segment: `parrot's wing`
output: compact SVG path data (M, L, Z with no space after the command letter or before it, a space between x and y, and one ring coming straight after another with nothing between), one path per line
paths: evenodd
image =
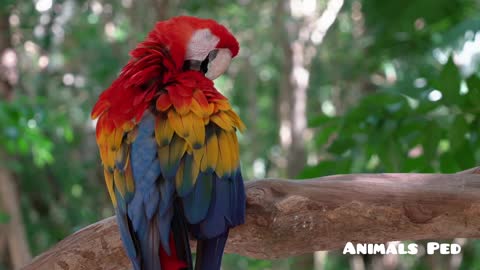
M132 261L136 270L145 269L178 269L191 264L186 224L181 224L184 218L175 213L174 198L175 188L173 180L167 180L163 177L157 152L158 148L154 133L155 117L147 111L142 118L138 125L128 131L118 128L111 133L106 140L99 140L99 142L105 141L106 146L101 145L106 183L114 206L121 235L128 256ZM172 223L181 228L175 236L184 239L173 239L171 235ZM177 241L182 241L180 249L186 249L187 254L177 255L178 245ZM181 255L183 261L178 260ZM174 220L176 214L178 218ZM161 259L162 255L166 259Z
M203 94L195 92L190 102L175 101L175 96L169 95L174 106L169 106L167 101L156 106L164 110L156 113L155 137L159 146L158 157L164 178L175 183L176 193L182 202L184 215L188 223L193 236L199 240L197 244L196 269L202 270L219 269L224 248L228 235L229 228L244 223L245 211L245 194L239 161L239 148L235 130L244 128L243 124L225 99L220 99L205 105ZM169 100L160 96L159 100Z
M175 96L170 96L167 101L173 102L162 107L157 100L157 110L153 113L147 110L143 115L137 125L129 124L109 128L107 114L100 117L97 129L97 136L104 168L107 187L114 205L123 242L136 270L141 269L176 269L191 265L187 226L197 239L220 239L221 243L210 243L213 249L205 248L206 258L221 258L229 228L244 222L245 210L245 193L239 166L239 154L236 130L244 128L243 124L225 99L217 99L205 105L206 97L193 96L190 106L179 108L175 106ZM220 261L214 263L219 266ZM161 95L158 100L163 100Z
M171 106L160 106L164 110L157 113L155 127L155 137L159 146L158 155L162 173L164 178L175 183L175 189L183 204L184 215L191 226L193 235L197 238L202 239L215 237L226 232L229 228L244 222L245 200L245 192L240 169L238 141L236 135L237 128L244 129L243 124L237 115L232 111L228 101L221 99L202 107L196 100L202 100L201 94L195 92L189 107ZM174 97L169 97L176 105Z
M115 128L109 129L105 128L101 128L97 130L97 135L101 157L104 167L104 173L106 185L115 210L117 221L121 235L128 257L131 259L135 269L140 269L141 261L138 247L132 225L132 221L128 214L128 206L134 198L134 194L135 188L130 160L131 143L134 132L129 127L128 131L122 128ZM99 121L105 121L102 117Z

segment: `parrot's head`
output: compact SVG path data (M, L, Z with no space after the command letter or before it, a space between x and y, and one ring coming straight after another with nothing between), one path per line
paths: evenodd
M239 43L227 28L213 20L187 16L179 16L166 21L162 21L157 23L154 29L149 35L147 40L159 42L165 45L173 58L176 67L185 70L195 70L203 72L206 77L212 80L223 74L229 66L231 59L237 55L239 51Z

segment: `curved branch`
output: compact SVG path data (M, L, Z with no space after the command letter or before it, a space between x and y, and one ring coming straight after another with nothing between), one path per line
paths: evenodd
M247 197L247 223L231 231L226 251L256 258L280 258L320 250L326 250L342 248L346 242L378 243L395 240L416 240L433 238L480 237L480 182L479 167L456 174L358 174L330 176L301 181L265 179L246 183ZM37 257L26 269L105 269L126 269L129 264L122 248L114 217L93 224L71 235L46 252Z

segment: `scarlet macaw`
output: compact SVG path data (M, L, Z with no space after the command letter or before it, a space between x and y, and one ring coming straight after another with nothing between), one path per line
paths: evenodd
M243 223L245 218L245 192L239 164L238 142L235 132L245 128L239 117L232 109L227 99L215 89L212 81L223 73L239 50L238 42L225 27L212 20L181 16L166 21L158 22L153 30L131 53L131 58L112 85L101 94L92 111L92 119L98 118L96 136L104 169L105 182L115 210L123 244L135 270L156 270L193 269L189 243L190 234L197 240L196 269L205 270L220 269L223 252L230 228Z

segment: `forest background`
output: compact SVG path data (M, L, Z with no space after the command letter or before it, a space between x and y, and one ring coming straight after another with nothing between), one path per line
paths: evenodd
M0 270L16 269L78 229L112 215L113 211L106 191L94 133L95 124L88 115L100 92L108 86L128 59L128 53L159 20L182 14L213 18L228 26L239 39L242 49L226 74L214 83L232 102L249 129L240 137L242 166L246 180L274 177L302 179L334 174L396 172L451 173L480 164L480 0L264 0L137 0L0 0ZM453 239L444 241L462 244L463 253L451 256L407 255L344 256L338 251L321 251L297 257L271 261L252 259L235 255L225 255L223 269L316 269L480 269L480 240Z

